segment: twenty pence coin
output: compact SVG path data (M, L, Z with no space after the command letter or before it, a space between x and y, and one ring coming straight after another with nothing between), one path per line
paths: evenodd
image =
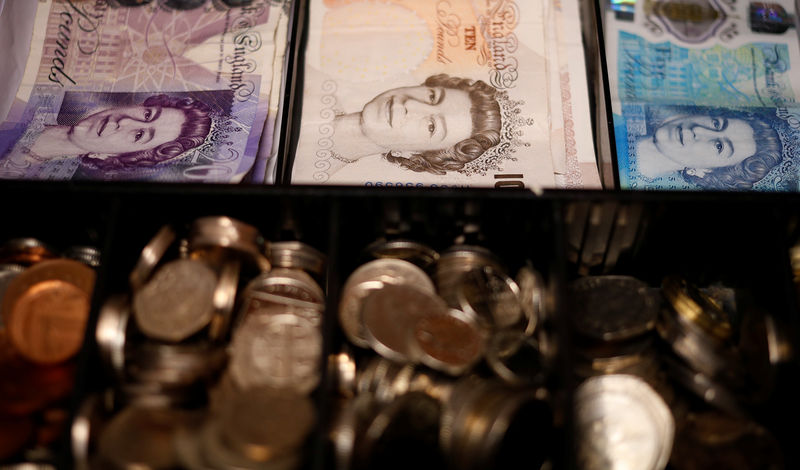
M213 298L217 282L217 277L213 270L200 261L188 259L179 259L170 262L161 267L147 284L134 294L133 303L135 320L140 330L149 337L166 341L177 342L187 338L208 325L214 314Z

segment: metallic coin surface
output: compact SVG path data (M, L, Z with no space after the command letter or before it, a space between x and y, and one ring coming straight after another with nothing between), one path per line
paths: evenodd
M388 258L405 260L410 262L425 270L427 270L434 266L439 258L439 253L426 245L412 240L398 239L394 240L380 240L373 243L364 250L367 256L377 259Z
M461 276L465 273L480 267L489 266L500 272L503 272L502 264L492 252L482 247L470 245L456 245L447 249L441 254L437 263L434 278L440 294L451 306L458 307L458 300L456 296L456 289Z
M95 331L95 337L100 355L106 366L117 379L123 379L125 363L125 348L127 337L127 330L130 318L130 306L129 297L125 295L114 295L107 299L100 310Z
M291 313L276 314L270 315L251 315L246 318L233 334L229 369L232 379L240 388L249 388L263 386L293 390L300 393L308 393L316 387L320 379L320 367L322 360L322 337L319 327L308 319Z
M297 452L313 428L315 417L313 405L308 397L283 390L260 387L243 390L236 390L232 393L228 393L221 403L219 414L219 426L223 441L231 448L236 450L251 460L259 462L265 462Z
M524 326L524 331L528 336L532 335L540 321L547 317L546 304L546 286L540 274L532 268L525 266L518 271L516 279L517 284L520 290L520 300L524 315L528 322Z
M19 238L12 239L4 243L0 248L0 263L5 264L19 264L29 266L45 260L57 258L57 256L52 248L40 240L33 238Z
M241 263L238 259L229 259L224 263L220 272L218 282L213 294L213 306L214 312L209 327L209 338L215 341L221 341L228 337L232 323Z
M410 284L385 284L379 289L372 290L364 300L361 314L366 339L371 348L387 359L403 362L418 362L421 357L421 352L413 338L414 327L422 317L447 315L447 307L439 297ZM434 340L430 340L431 347L435 348ZM421 333L426 341L423 328Z
M475 316L455 309L447 309L443 301L439 303L444 309L433 310L433 308L422 311L422 315L413 326L413 339L421 351L420 361L429 367L453 375L459 375L476 363L483 355L485 349L486 337Z
M378 289L387 284L398 285L407 284L425 292L434 293L435 289L432 281L423 270L411 263L403 260L387 258L371 261L361 266L353 272L347 280L342 290L342 295L339 307L339 315L340 325L346 336L354 345L365 348L369 348L370 344L366 336L361 314L364 300L373 290Z
M662 293L678 315L702 329L711 336L725 342L731 337L733 331L728 313L715 301L708 295L701 291L684 279L673 276L664 279L662 285Z
M519 295L519 287L510 277L490 266L482 266L471 270L463 274L457 283L456 294L461 310L472 314L488 328L506 328L516 325L522 320L523 310Z
M213 298L217 282L217 277L213 270L201 262L189 259L178 259L163 265L147 283L139 290L134 292L133 303L134 317L139 328L145 335L160 340L176 342L187 338L208 325L214 314Z
M129 282L132 290L136 291L142 287L151 277L156 267L161 261L169 247L174 241L177 235L171 226L165 224L154 236L143 249L137 262L129 276Z
M320 275L324 274L326 259L325 255L311 246L299 241L285 241L283 242L273 242L268 244L266 248L266 255L274 267L294 269L299 269L316 275Z
M2 313L12 343L23 356L34 362L51 364L61 362L75 355L82 345L85 327L88 320L90 299L94 285L96 274L92 269L81 263L70 260L59 259L43 261L29 268L10 282L3 298Z
M191 412L134 406L130 406L117 413L102 431L98 440L98 455L116 468L145 468L156 469L177 467L177 455L172 441L180 427L196 425L199 417Z
M666 467L671 451L675 428L673 416L661 397L644 381L629 375L605 375L588 379L579 386L575 395L575 414L578 443L578 467L585 470L599 470L635 468L645 470L660 470Z
M325 303L324 292L317 282L308 274L298 269L276 268L268 272L262 273L248 283L242 295L243 298L240 317L244 317L266 306L276 304L285 305L290 304L297 305L297 301L314 305L321 309Z
M97 248L90 246L71 246L62 253L65 258L81 262L93 268L96 268L100 266L101 258L101 253Z
M614 341L632 338L652 330L655 326L658 315L658 306L655 295L651 294L646 284L639 280L628 276L593 276L582 278L572 282L568 287L570 299L572 323L578 333L590 338L606 341Z
M196 219L191 225L188 240L188 247L189 251L200 249L217 247L239 253L256 265L262 271L267 271L272 267L262 252L265 241L258 230L253 226L232 218L223 216L210 216Z

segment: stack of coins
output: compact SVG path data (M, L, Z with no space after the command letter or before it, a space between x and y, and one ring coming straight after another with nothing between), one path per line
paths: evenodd
M578 279L569 285L569 312L576 345L575 373L582 382L575 394L575 428L578 441L578 466L584 469L620 468L632 465L642 468L660 470L668 465L675 470L701 468L783 468L779 448L769 431L752 418L757 407L771 392L774 364L769 351L779 349L771 318L757 310L739 311L735 290L717 286L700 289L683 279L673 276L665 278L660 289L651 288L635 278L623 276L597 276ZM759 456L730 460L726 452L739 446L758 452L769 452ZM628 445L626 439L608 439L608 436L636 436L637 449Z
M51 450L60 438L69 419L69 397L74 387L75 357L82 347L96 275L92 268L99 260L99 252L89 247L72 247L60 254L39 240L26 238L11 240L0 246L0 464L37 460L45 464L54 458ZM86 264L65 256L86 260Z
M131 294L109 297L100 313L96 334L102 355L115 381L113 405L104 411L111 416L97 434L97 454L81 453L95 465L105 468L228 468L279 469L294 468L302 463L301 451L317 417L309 394L319 385L322 350L321 322L326 298L315 278L324 274L325 256L299 241L269 243L254 226L226 217L203 217L190 224L182 237L175 228L164 226L144 248L130 276ZM147 451L135 453L114 450L129 445L133 439ZM135 428L137 432L125 433L125 428Z
M544 283L536 271L526 266L520 270L516 281L508 276L500 260L484 247L457 244L441 253L411 239L373 242L365 251L369 260L350 273L342 289L338 313L340 327L352 346L362 349L354 353L347 348L329 359L330 374L341 397L330 436L336 453L337 469L398 468L419 465L465 469L526 467L538 468L550 460L550 440L554 423L548 392L543 388L555 350L544 310ZM536 446L525 439L536 435Z

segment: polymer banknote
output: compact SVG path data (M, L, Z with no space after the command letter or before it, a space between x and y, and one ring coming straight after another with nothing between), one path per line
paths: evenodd
M481 2L466 0L311 0L309 7L309 31L305 60L302 120L290 180L296 184L350 184L370 186L528 187L580 186L584 180L598 181L593 156L582 166L576 151L568 154L572 161L567 164L564 150L554 155L551 149L564 147L563 142L552 146L550 105L557 94L548 74L548 50L544 4L537 0L496 0Z
M659 189L797 191L800 171L800 105L796 102L800 92L800 39L797 34L794 4L788 1L766 2L718 2L714 0L647 0L643 2L609 3L605 15L606 47L613 114L617 168L621 187L631 189Z
M0 178L232 182L246 181L256 161L268 111L275 56L274 40L282 1L257 0L244 7L230 8L212 1L191 10L177 10L160 1L137 7L120 7L107 1L45 0L38 3L32 42L25 73L6 121L0 129Z

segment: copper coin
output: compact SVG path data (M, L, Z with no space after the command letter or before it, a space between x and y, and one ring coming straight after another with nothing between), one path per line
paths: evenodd
M53 249L41 241L34 238L19 238L10 240L0 247L0 263L5 263L20 264L28 266L38 263L42 261L55 258L56 256Z
M49 404L69 395L74 384L74 366L70 364L43 366L33 364L25 360L18 355L4 335L0 335L0 414L15 415L20 416L30 414L43 408Z
M485 337L475 318L458 310L450 310L450 312L424 315L413 327L413 337L422 352L421 359L422 363L434 369L456 375L463 372L480 359L485 349Z
M61 259L41 262L22 273L10 283L3 299L2 312L13 345L25 358L38 363L51 364L65 361L78 352L82 344L84 332L89 313L90 298L96 276L94 270L79 262Z
M0 461L11 457L20 452L30 439L33 433L34 427L34 423L30 417L0 416Z

